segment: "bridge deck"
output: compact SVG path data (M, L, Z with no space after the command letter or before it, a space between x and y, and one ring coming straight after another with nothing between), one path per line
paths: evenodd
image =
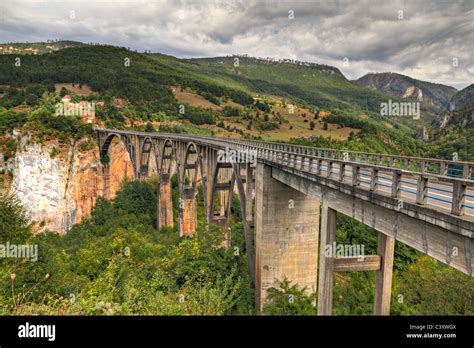
M398 199L402 204L407 203L415 204L433 209L442 214L450 215L458 219L474 223L474 182L473 171L474 163L470 162L455 161L416 157L316 148L280 143L245 140L235 140L224 138L183 135L171 133L150 133L109 129L96 129L96 131L120 135L134 135L152 138L191 141L199 145L209 146L223 150L228 149L247 153L253 152L258 160L263 160L290 168L297 168L311 174L339 181L339 182L382 195Z

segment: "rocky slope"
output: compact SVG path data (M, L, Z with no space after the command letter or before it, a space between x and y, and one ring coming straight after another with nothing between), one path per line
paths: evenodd
M407 98L422 103L428 108L440 110L444 110L449 108L449 103L452 97L456 94L457 90L453 87L417 80L407 76L395 73L369 73L358 79L353 82L361 86L368 88L400 98Z
M10 43L0 44L0 54L33 54L33 55L49 53L67 48L72 47L84 46L85 44L79 42L66 40L56 41L50 40L47 42L23 43Z
M451 107L456 110L467 109L474 109L474 84L471 84L471 85L458 92L452 97L451 102Z
M18 139L19 145L15 157L9 160L8 163L0 162L0 167L7 168L12 176L7 190L18 198L25 208L31 220L35 222L38 231L48 229L64 233L74 224L79 222L85 217L89 215L98 196L103 195L104 187L103 167L99 160L96 146L89 150L81 152L78 144L66 146L60 146L56 141L45 144L31 143L31 139L27 135ZM133 177L133 169L127 152L122 142L117 142L113 142L109 150L110 162L110 198L113 198L121 183L126 177ZM60 149L60 152L55 156L55 149Z

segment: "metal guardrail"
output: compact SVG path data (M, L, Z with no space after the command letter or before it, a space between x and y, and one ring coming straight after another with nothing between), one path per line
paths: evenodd
M320 148L273 142L266 142L250 140L243 140L246 144L266 148L270 148L299 154L312 155L334 159L343 159L349 161L374 164L394 168L398 168L423 173L435 174L474 180L473 172L474 162L458 161L406 156L352 151Z
M97 129L95 130L125 135L134 134L142 137L165 138L184 141L188 141L241 151L255 151L258 157L285 167L296 169L356 187L389 196L396 199L429 207L457 216L474 215L474 188L473 171L474 163L405 156L316 148L280 143L271 143L247 140L235 140L224 138L181 135L172 133L149 133L108 129Z

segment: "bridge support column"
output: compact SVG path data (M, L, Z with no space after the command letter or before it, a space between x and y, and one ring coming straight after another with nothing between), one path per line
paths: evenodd
M253 180L252 170L253 170L250 163L245 164L245 203L241 203L246 205L245 206L246 216L245 218L251 223L252 226L254 224L253 203L253 192L255 184Z
M374 310L374 315L389 315L390 313L391 292L393 263L394 257L394 252L395 238L379 232L377 253L381 258L381 264L379 269L376 274L376 276Z
M157 211L157 229L159 230L165 226L173 227L173 215L172 196L171 183L169 174L162 174L158 187L158 195L157 200L158 204Z
M110 199L110 168L108 163L107 163L103 165L103 197L106 199Z
M307 288L309 293L314 293L316 289L319 219L320 206L319 202L272 178L270 166L258 163L256 174L256 301L256 308L261 311L265 302L267 289L278 286L277 280L283 280L285 277L294 284Z
M196 193L196 189L185 188L183 192L182 197L180 197L179 208L179 236L182 237L186 236L190 237L193 236L196 230L197 220Z
M321 236L320 245L319 268L318 300L318 315L332 315L333 297L334 259L331 255L326 255L326 245L333 245L336 239L336 211L323 204L321 220Z

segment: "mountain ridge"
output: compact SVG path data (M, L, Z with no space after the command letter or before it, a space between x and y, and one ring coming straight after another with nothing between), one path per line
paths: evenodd
M369 73L353 81L355 84L397 97L410 99L410 100L423 103L428 108L432 111L436 112L440 110L447 110L451 99L458 91L456 88L446 85L419 80L406 75L392 72L385 72L381 73Z

